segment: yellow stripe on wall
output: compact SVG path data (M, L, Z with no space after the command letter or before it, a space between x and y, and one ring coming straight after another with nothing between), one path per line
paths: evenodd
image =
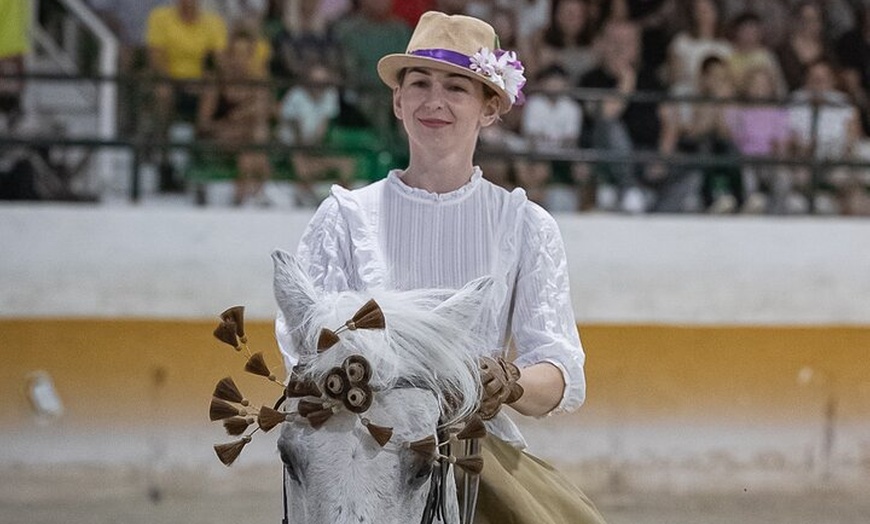
M564 421L580 420L587 425L603 424L617 413L621 419L639 423L699 421L734 423L754 419L780 424L818 424L820 407L829 397L836 398L840 423L870 420L870 327L698 327L626 325L582 325L581 333L587 356L588 399L585 407ZM243 372L244 358L211 337L215 322L83 319L8 319L0 321L4 349L0 377L0 426L21 429L32 424L24 391L27 375L39 369L50 374L65 408L65 426L82 427L108 424L133 427L158 422L179 425L208 425L207 408L215 382L230 374L254 403L271 403L281 394L280 387ZM270 322L254 322L247 326L253 351L262 351L278 376L284 376Z

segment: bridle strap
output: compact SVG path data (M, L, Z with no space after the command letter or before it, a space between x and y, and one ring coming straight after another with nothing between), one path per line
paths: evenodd
M282 475L283 497L283 503L284 515L282 520L282 524L289 524L288 496L287 495L287 475L286 468L282 467Z
M473 475L463 471L463 500L460 518L460 524L473 524L475 515L479 490L479 474ZM480 451L480 444L479 439L474 438L465 442L465 456L478 455Z

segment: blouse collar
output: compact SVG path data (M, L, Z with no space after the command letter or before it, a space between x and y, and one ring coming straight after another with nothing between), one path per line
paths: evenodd
M442 203L451 202L457 202L462 200L471 194L480 184L482 177L482 171L478 166L474 166L471 178L466 184L455 190L442 193L431 192L424 189L408 186L401 178L402 170L398 169L391 170L388 175L387 180L389 185L403 195L410 198L430 202L438 202Z

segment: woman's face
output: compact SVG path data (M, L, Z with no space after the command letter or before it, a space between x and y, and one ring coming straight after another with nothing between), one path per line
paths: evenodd
M427 68L412 68L407 71L401 84L394 92L394 114L402 122L412 144L426 149L433 148L473 148L481 128L494 122L498 116L498 98L485 98L483 84L466 76Z

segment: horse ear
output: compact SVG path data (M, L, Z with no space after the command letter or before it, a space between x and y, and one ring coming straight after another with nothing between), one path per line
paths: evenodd
M288 325L293 326L301 325L306 315L319 299L319 295L313 285L309 276L297 258L282 250L274 250L272 254L274 273L273 287L276 301Z
M432 311L437 314L461 325L471 326L475 324L484 307L489 304L494 283L493 277L485 276L471 281Z

